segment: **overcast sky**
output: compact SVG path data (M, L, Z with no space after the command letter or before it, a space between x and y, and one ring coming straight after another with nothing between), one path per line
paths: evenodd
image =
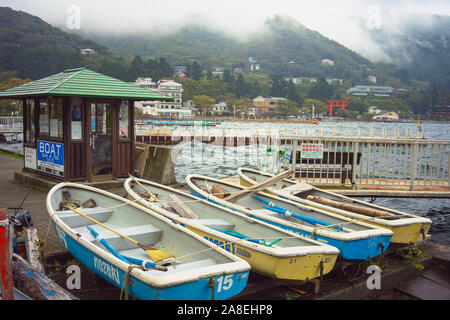
M381 28L395 25L401 18L414 13L431 13L445 15L450 15L450 0L351 0L245 0L170 0L166 1L142 0L30 0L1 0L0 6L6 6L36 15L55 26L67 26L67 22L71 23L74 12L70 10L73 4L80 10L80 26L82 31L89 32L115 33L148 31L164 33L186 22L194 21L206 24L212 28L226 31L227 33L244 37L263 23L265 19L277 15L286 15L295 19L307 27L356 51L363 53L379 57L383 55L365 41L359 24L361 20L366 28Z

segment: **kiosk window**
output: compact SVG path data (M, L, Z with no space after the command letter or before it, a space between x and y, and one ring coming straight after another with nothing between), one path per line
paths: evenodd
M74 140L82 140L83 138L83 116L81 106L81 99L79 98L71 98L71 131L71 139Z
M39 104L39 123L40 135L49 135L49 120L50 108L48 99L40 99Z
M63 112L62 99L58 98L54 99L51 99L50 102L51 107L50 108L50 136L53 137L62 138L63 136L63 128L62 130L63 124L62 126L63 120Z
M26 118L27 120L25 138L25 142L32 143L36 142L35 141L35 104L33 99L27 99L26 102Z
M39 120L40 136L47 136L59 138L63 138L63 131L62 127L63 119L63 104L61 98L53 98L51 99L40 99L39 104Z
M119 134L120 138L128 138L129 136L129 108L128 101L122 100L120 105L119 116Z

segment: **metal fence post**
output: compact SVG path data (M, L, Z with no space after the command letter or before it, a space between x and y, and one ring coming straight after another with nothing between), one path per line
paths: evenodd
M411 145L412 151L410 169L411 169L410 176L410 189L411 191L414 190L414 186L417 172L417 162L418 150L418 146L415 142Z
M351 179L352 189L355 190L356 188L356 170L359 147L359 143L358 142L354 142L353 145L353 156L352 171L352 175Z

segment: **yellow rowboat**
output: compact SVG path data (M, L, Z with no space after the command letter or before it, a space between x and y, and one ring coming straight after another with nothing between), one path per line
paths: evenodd
M305 205L321 209L350 218L363 221L370 224L392 230L394 233L391 240L391 244L396 245L405 245L418 242L424 239L427 235L432 222L430 219L417 216L412 214L391 209L341 195L336 193L321 189L305 183L297 183L295 180L285 179L276 184L265 189L267 193L284 197L294 201L300 202ZM273 176L259 171L247 168L239 168L237 171L242 186L250 186ZM389 213L385 216L369 216L355 211L359 211L356 206L363 208L363 212L372 210L377 212L381 211ZM334 202L338 203L343 203L346 210L328 204ZM354 206L356 210L348 210ZM320 200L321 203L315 202ZM308 200L315 199L316 201Z
M145 207L166 217L241 258L249 263L252 271L291 283L299 283L319 277L330 272L333 268L340 251L333 247L255 219L244 214L212 203L198 198L173 188L141 179L130 178L125 181L124 185L129 197ZM188 212L192 218L182 217L175 212L182 213L185 217ZM179 212L182 208L186 212Z

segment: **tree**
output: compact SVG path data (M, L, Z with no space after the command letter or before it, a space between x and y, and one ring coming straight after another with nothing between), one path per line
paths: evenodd
M288 99L287 100L281 101L277 109L277 112L281 115L286 117L287 116L298 116L299 114L299 110L297 106L297 103Z
M205 111L208 112L212 111L213 108L215 103L216 103L216 100L208 96L204 95L197 95L193 97L193 104L198 108L201 110L201 115L205 115Z
M270 93L272 96L279 97L285 97L287 92L287 82L283 77L281 74L274 74L270 76L271 80L271 89Z
M324 77L320 77L317 82L313 83L310 88L309 95L309 97L315 99L319 100L324 101L331 98L333 94L333 92L332 88L327 82Z
M248 114L249 113L249 109L253 107L253 101L250 99L246 97L242 97L244 98L240 98L236 103L236 111L241 114L242 113Z
M163 57L161 57L158 62L159 70L161 78L162 77L170 77L172 76L174 71L172 67L168 61Z
M348 108L351 111L356 111L360 114L362 114L368 111L369 105L362 99L358 97L353 97L349 99Z
M194 61L191 65L186 68L186 75L191 78L197 81L201 79L203 76L203 75L200 64L196 61Z
M327 105L323 102L319 100L307 98L308 99L305 99L302 105L302 107L307 114L307 115L311 115L312 111L312 106L314 106L314 109L315 115L326 114L328 113L329 109Z
M133 81L137 79L140 76L145 76L146 72L146 68L144 63L139 55L136 55L132 61L130 66L128 78L129 81Z
M286 98L297 103L297 104L301 104L301 97L295 85L291 79L288 83L287 87Z

